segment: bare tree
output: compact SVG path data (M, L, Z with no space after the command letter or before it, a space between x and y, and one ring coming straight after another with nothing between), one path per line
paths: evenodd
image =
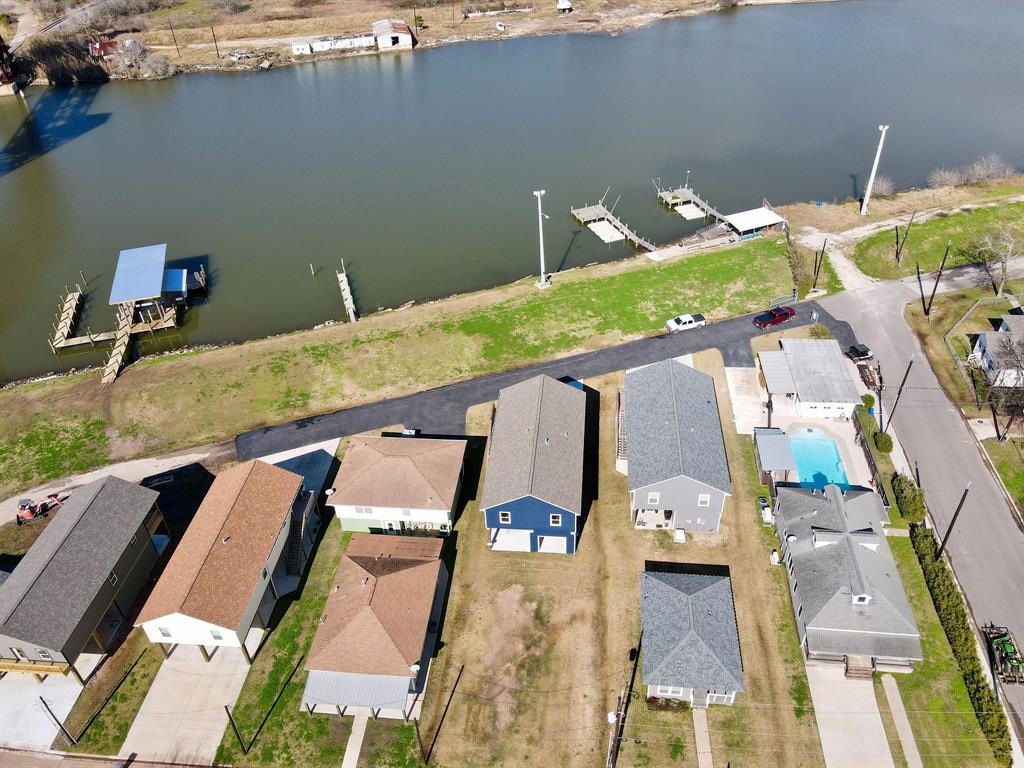
M928 184L930 188L953 187L963 184L965 180L963 170L940 167L932 171L929 175L928 180Z
M964 170L966 180L973 183L1003 178L1012 174L1013 168L1003 160L997 153L987 153L976 160Z
M1024 242L1019 235L1007 226L995 232L986 234L981 237L974 249L977 260L984 268L990 278L998 296L1003 296L1010 262L1024 255Z
M1003 442L1008 438L1010 431L1018 417L1024 412L1024 335L1013 333L996 333L989 336L997 338L990 353L998 364L995 382L988 387L987 401L991 410L998 442ZM999 417L1001 412L1009 418L1004 428L1000 430Z

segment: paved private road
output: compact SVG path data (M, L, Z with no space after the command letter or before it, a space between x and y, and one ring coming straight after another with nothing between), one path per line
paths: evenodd
M712 348L720 349L726 367L752 367L754 362L750 341L753 337L808 324L812 310L818 310L818 322L826 325L843 348L856 342L848 323L837 321L815 301L794 305L798 312L794 319L773 329L761 330L752 324L752 314L709 324L704 328L652 337L506 372L494 374L409 395L244 433L236 437L236 452L241 461L324 440L399 424L420 429L427 434L462 434L465 429L465 413L470 406L497 399L498 390L542 373L557 378L568 376L579 380Z

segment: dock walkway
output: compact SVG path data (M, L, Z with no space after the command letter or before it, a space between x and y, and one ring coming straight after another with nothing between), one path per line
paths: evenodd
M606 243L626 240L638 247L653 253L657 248L654 243L642 237L623 222L601 203L570 209L572 216L579 222L593 231Z
M125 363L129 351L135 308L135 302L126 302L118 305L116 313L116 328L114 332L114 343L103 370L101 381L104 385L114 381Z
M674 189L658 189L658 197L661 202L674 210L689 221L701 218L713 218L721 222L725 222L725 215L720 212L688 186L684 186Z
M58 313L51 345L54 350L68 345L68 339L74 331L80 315L83 302L83 293L79 290L68 292L62 302L61 308Z

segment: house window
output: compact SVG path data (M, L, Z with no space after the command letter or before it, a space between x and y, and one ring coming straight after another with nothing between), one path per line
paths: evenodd
M409 509L402 509L402 512L403 516L411 516L411 510Z
M795 594L797 590L798 582L794 580L792 587L792 590L794 593Z
M802 616L802 605L801 603L798 607L798 609L797 614L798 618Z
M562 523L562 514L550 514L549 519L549 525L552 527L561 527Z
M664 686L657 686L657 694L660 696L683 696L684 689L680 687Z
M511 524L511 511L499 511L499 524Z
M165 627L158 627L158 630L161 636L165 638L171 638L171 633L169 629Z
M40 659L44 661L50 662L52 661L52 657L49 651L45 649L35 648L36 652Z
M711 498L710 494L699 494L697 504L700 507L706 507L710 506L710 502Z
M129 546L133 546L136 544L137 540L137 534L132 537L132 538L129 543Z
M265 580L268 578L268 572L266 568L264 567L262 571L262 579Z
M660 492L649 492L647 496L647 505L658 505L660 502Z
M108 580L111 586L116 586L118 582L118 577L114 572L110 572L108 576Z
M211 630L211 635L214 640L222 640L223 638L222 633L218 630Z
M22 648L16 647L11 647L11 650L16 658L21 661L27 661L28 659L27 655Z

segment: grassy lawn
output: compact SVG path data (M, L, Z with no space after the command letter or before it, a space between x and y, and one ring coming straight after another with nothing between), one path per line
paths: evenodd
M890 538L888 542L896 562L921 635L924 659L911 674L894 674L925 768L959 768L965 765L980 768L997 765L975 717L967 691L935 610L911 542L904 538ZM883 718L891 717L881 685L876 683L876 693Z
M925 317L920 302L910 302L904 310L905 319L917 337L941 386L949 398L971 418L990 418L990 412L983 407L980 411L975 405L975 392L961 376L944 342L943 338L979 298L995 298L990 288L975 288L967 290L936 295L930 318ZM990 319L997 319L1009 309L1009 303L1001 299L992 304L981 305L964 324L958 334L949 340L964 360L972 347L972 338L968 335L992 329ZM1007 282L1006 293L1018 293L1024 291L1024 279Z
M113 385L101 389L95 371L0 389L0 410L7 416L0 424L0 498L47 480L114 461L222 440L244 430L445 384L568 354L595 349L660 332L664 319L681 311L699 310L714 320L759 309L772 297L791 291L792 283L784 242L765 240L656 265L642 257L558 274L551 289L539 293L528 278L514 285L365 318L356 324L341 324L223 348L148 359L131 366Z
M937 217L913 224L900 265L894 262L895 238L892 228L877 233L858 243L853 257L856 264L862 271L873 277L887 279L916 274L916 264L920 263L922 271L937 270L948 241L953 240L947 267L974 262L969 250L980 236L1007 227L1024 236L1024 201L954 214L946 217Z
M866 442L880 474L887 499L890 505L890 522L892 527L907 528L906 524L899 512L892 486L892 478L896 471L891 456L878 451L874 444L873 435L879 431L877 415L869 414L864 406L858 406L855 412L855 417L858 421L861 431L866 437Z
M716 764L738 766L819 766L823 763L783 572L768 563L774 538L761 526L754 499L758 493L750 440L731 431L731 408L719 353L697 354L695 364L716 377L734 486L718 535L693 535L686 545L631 527L626 477L615 471L615 405L623 374L610 374L586 382L601 394L598 496L579 538L579 551L571 557L487 551L484 525L476 501L471 501L456 526L457 548L449 606L441 637L443 646L432 668L421 725L425 740L432 738L460 667L466 666L437 740L434 758L439 765L555 765L572 768L604 765L608 734L606 715L629 680L629 651L639 636L639 576L646 560L727 564L731 566L747 692L739 695L735 707L715 707L708 715ZM619 766L695 766L697 761L689 712L650 712L641 695L632 701ZM471 408L466 423L469 434L487 435L489 404ZM639 695L645 688L640 670L634 691Z
M330 522L321 540L300 592L288 606L253 663L232 713L244 739L252 738L300 659L308 651L333 578L351 534L343 533L336 519ZM269 766L288 765L297 768L311 768L341 764L352 718L311 716L300 707L307 674L301 666L287 684L284 692L248 754L244 756L229 724L217 753L217 762L241 766Z
M986 440L983 444L991 460L995 466L1003 482L1015 500L1019 509L1024 509L1024 438L1012 437L1000 444L993 439Z
M151 645L143 632L134 629L79 697L65 721L65 728L77 736L116 685L117 690L89 726L76 745L68 745L60 734L53 748L90 754L117 754L161 666L163 658L159 650Z

